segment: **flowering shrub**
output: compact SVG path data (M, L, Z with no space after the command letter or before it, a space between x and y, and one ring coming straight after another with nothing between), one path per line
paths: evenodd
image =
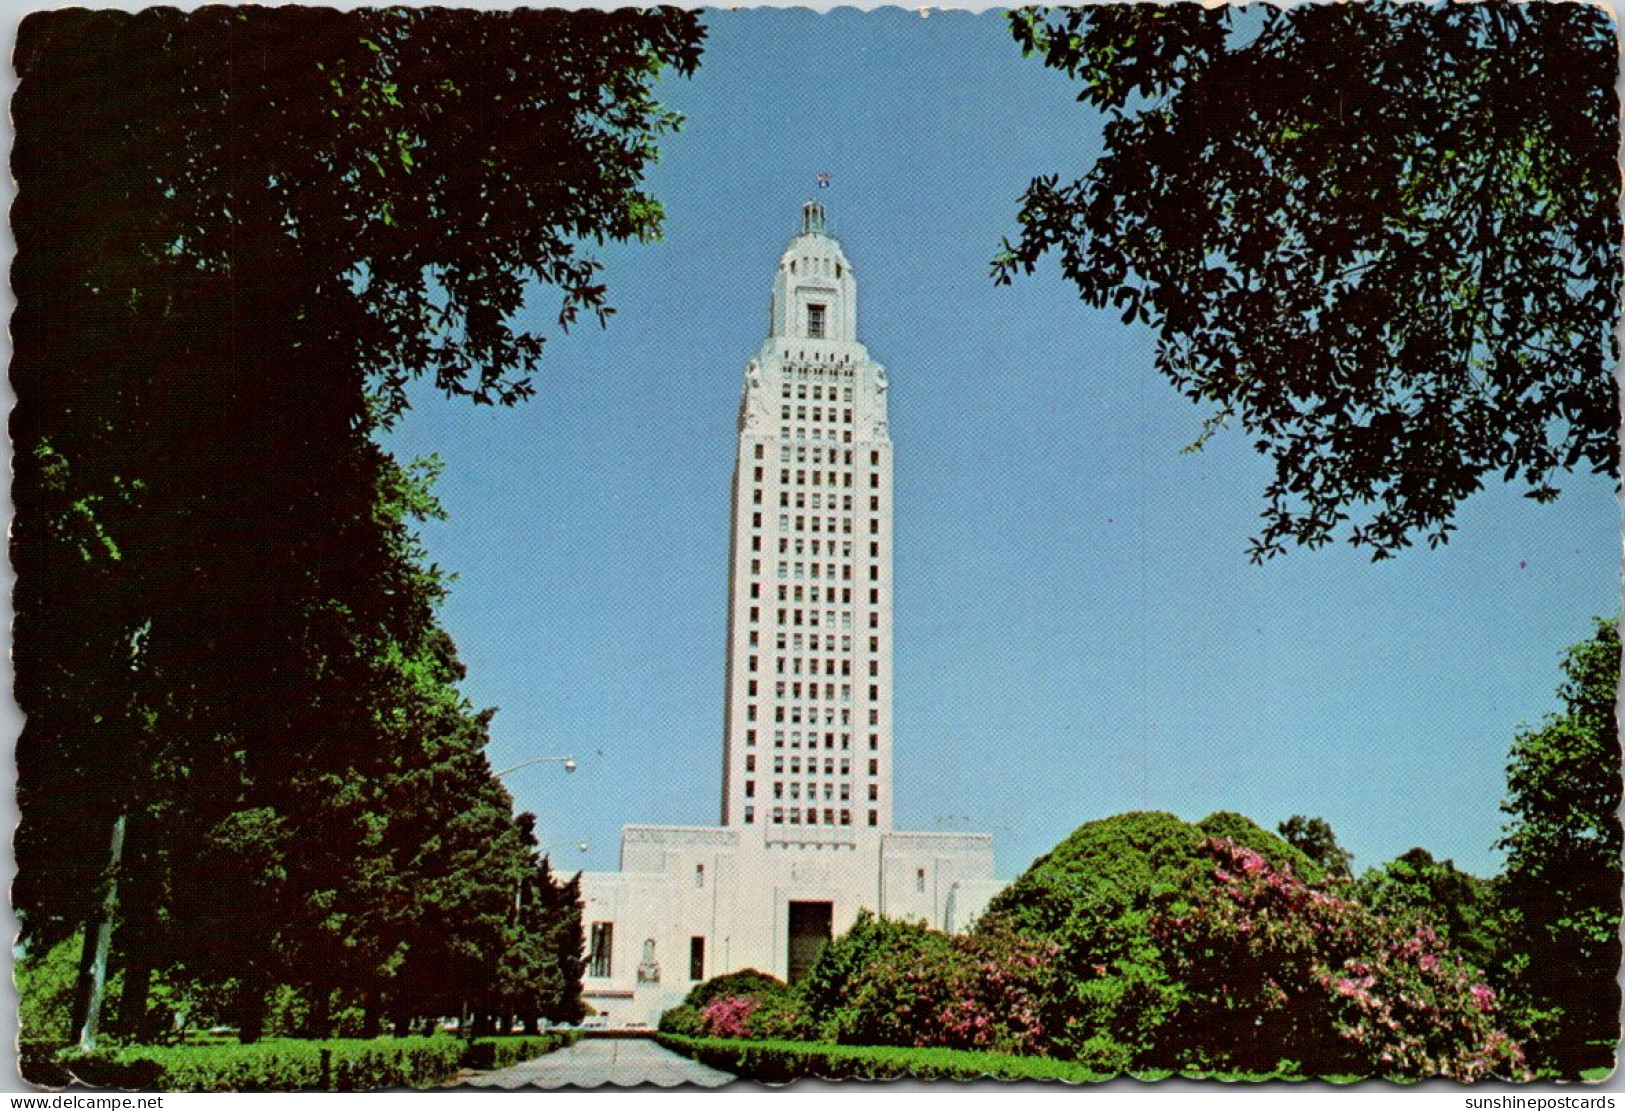
M717 977L696 986L681 1005L665 1012L660 1021L661 1032L689 1036L760 1039L794 1039L809 1036L813 1030L805 1018L806 1009L799 996L789 985L767 974L749 969Z
M701 1009L699 1022L701 1033L707 1036L730 1038L743 1038L748 1036L748 1021L761 1004L753 997L728 996L716 999Z
M830 947L844 946L858 952L832 952L816 990L839 1001L823 1013L822 1033L829 1039L848 1044L936 1047L1034 1053L1044 1051L1046 1029L1040 987L1052 973L1053 943L1009 932L952 937L921 925L868 918Z
M1423 921L1386 919L1333 891L1307 885L1288 869L1277 870L1259 853L1220 839L1203 845L1207 873L1185 897L1166 896L1149 918L1151 936L1161 949L1169 980L1179 986L1177 1001L1158 1037L1155 1055L1175 1067L1271 1072L1286 1066L1311 1075L1445 1076L1461 1080L1525 1073L1521 1051L1498 1026L1498 1004L1493 991Z
M806 1017L804 1005L794 993L766 994L757 998L758 1005L745 1022L749 1038L761 1040L794 1040L812 1037L814 1032Z

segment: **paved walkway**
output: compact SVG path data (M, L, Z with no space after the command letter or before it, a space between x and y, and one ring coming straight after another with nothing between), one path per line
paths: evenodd
M735 1076L698 1063L666 1049L647 1039L598 1038L584 1039L571 1046L506 1069L478 1074L464 1082L470 1086L512 1089L524 1087L555 1088L595 1088L606 1084L626 1088L649 1084L667 1088L683 1084L717 1088L732 1081Z

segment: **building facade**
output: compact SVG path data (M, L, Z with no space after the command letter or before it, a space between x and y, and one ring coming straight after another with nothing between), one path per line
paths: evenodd
M625 827L619 872L583 874L584 923L588 945L583 997L613 1026L651 1026L701 979L750 967L793 981L805 973L824 941L849 927L862 909L955 931L964 927L997 891L990 835L892 830L892 448L887 422L887 374L857 339L856 276L839 243L827 234L823 206L811 201L773 279L767 339L746 368L733 484L720 827Z
M723 826L769 825L774 838L815 841L850 840L857 828L884 829L891 825L891 590L892 452L887 423L886 372L857 340L855 275L839 244L825 233L823 207L812 201L804 208L802 228L783 255L774 279L768 336L746 371L733 490L722 813Z

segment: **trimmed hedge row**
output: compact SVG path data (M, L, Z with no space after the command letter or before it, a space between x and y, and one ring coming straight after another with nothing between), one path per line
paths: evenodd
M90 1086L197 1092L319 1090L355 1091L398 1086L431 1087L455 1078L466 1046L456 1038L440 1036L393 1039L336 1039L318 1042L275 1038L248 1045L160 1046L132 1046L66 1058L64 1064L77 1080Z
M18 1058L19 1074L23 1080L32 1085L48 1088L60 1088L72 1083L72 1078L55 1058L62 1050L61 1042L53 1041L20 1039L18 1047Z
M721 1038L695 1038L661 1033L656 1039L661 1045L711 1067L770 1084L779 1084L810 1076L831 1079L933 1079L976 1080L981 1078L1055 1080L1076 1083L1106 1081L1112 1076L1074 1062L1034 1056L1019 1056L954 1049L841 1045L830 1043L740 1040Z
M464 1068L484 1070L491 1070L507 1068L544 1055L574 1043L581 1037L579 1031L559 1031L541 1035L529 1035L480 1039L469 1045L461 1063Z
M434 1087L455 1080L460 1068L499 1069L539 1056L576 1040L573 1031L547 1035L481 1039L470 1044L450 1036L309 1041L274 1038L250 1045L133 1046L59 1058L58 1063L75 1079L88 1086L148 1090L209 1092L326 1090L331 1091L361 1091L393 1087Z

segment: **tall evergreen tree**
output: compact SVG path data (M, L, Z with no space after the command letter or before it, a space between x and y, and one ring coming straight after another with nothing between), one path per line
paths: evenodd
M407 380L428 373L444 393L496 404L524 399L544 338L513 323L531 284L557 290L560 326L611 310L586 242L655 237L662 211L638 185L659 136L678 122L650 93L660 68L693 71L702 34L693 14L211 8L193 12L47 12L23 21L17 47L14 346L16 693L27 720L18 748L17 904L27 938L46 944L101 916L105 886L119 879L122 957L139 973L129 984L129 1021L139 1024L146 971L169 959L242 988L244 1033L252 1037L264 992L294 965L353 952L346 935L367 916L344 901L374 881L389 817L368 808L403 740L379 721L399 685L390 650L415 659L433 621L412 560L400 558L398 518L382 510L394 465L370 437L404 410ZM128 833L117 877L108 868L114 826ZM388 969L388 946L354 959Z
M1564 709L1515 739L1508 768L1508 794L1501 807L1511 817L1500 845L1508 854L1502 890L1509 947L1515 956L1514 982L1535 1012L1535 1034L1529 1049L1538 1064L1566 1076L1612 1065L1619 1038L1622 866L1620 731L1616 711L1621 671L1621 642L1616 624L1598 619L1593 638L1571 648L1563 665L1565 680L1558 690Z

